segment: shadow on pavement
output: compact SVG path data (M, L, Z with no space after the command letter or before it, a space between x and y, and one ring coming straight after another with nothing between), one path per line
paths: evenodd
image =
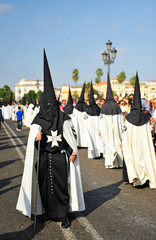
M121 190L119 187L123 182L124 181L120 181L114 184L111 184L111 185L95 189L84 193L84 195L86 210L82 213L75 213L72 219L71 219L72 221L76 219L77 217L82 216L80 217L85 217L94 211L100 206L105 203L105 202L114 198L119 194Z
M22 176L22 174L15 176L4 179L3 178L0 182L0 189L1 189L6 186L10 184L12 181L14 179ZM2 193L2 191L0 191L1 195ZM11 187L10 189L12 189ZM5 191L5 190L4 189L4 191Z
M11 164L15 163L17 161L21 161L21 159L13 159L15 160L10 160L2 162L0 162L0 169Z
M0 235L0 239L3 240L30 240L34 238L36 234L37 235L44 227L45 225L44 221L43 223L37 223L36 229L36 233L33 228L34 228L34 225L33 224L26 228L26 229L19 231L18 231L7 233Z

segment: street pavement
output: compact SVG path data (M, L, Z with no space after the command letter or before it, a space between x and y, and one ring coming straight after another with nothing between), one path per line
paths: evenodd
M93 239L98 240L156 240L156 189L151 189L147 186L136 188L129 184L125 184L122 180L122 169L104 169L104 159L87 159L87 149L79 149L81 167L81 171L86 210L81 213L73 213L69 216L72 223L70 228L66 229L61 229L61 223L52 221L38 222L36 232L33 231L33 221L16 210L16 206L24 165L24 159L29 129L24 126L21 132L16 132L16 123L11 120L6 120L0 132L0 240L28 240L32 239L41 240L51 239L58 240L89 240Z

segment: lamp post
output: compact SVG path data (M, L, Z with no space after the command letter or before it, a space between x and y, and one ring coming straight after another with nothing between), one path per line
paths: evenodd
M39 88L39 84L40 86L39 81L37 78L36 82L37 80L36 84L37 90L37 100L39 98L38 94Z
M114 61L116 57L117 50L114 48L111 50L111 47L112 43L109 39L107 43L106 42L107 48L107 53L105 50L102 54L102 58L104 62L105 65L108 65L108 73L110 77L110 64L114 63ZM111 56L110 57L110 53L111 51Z
M21 95L21 89L19 87L18 92L19 94L18 101L20 101Z

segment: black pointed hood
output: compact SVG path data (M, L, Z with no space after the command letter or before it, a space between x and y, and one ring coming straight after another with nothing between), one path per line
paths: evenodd
M44 95L44 99L46 102L53 103L57 103L56 97L53 85L51 76L49 67L45 51L44 49L44 93L47 93Z
M64 108L64 112L67 114L72 114L73 112L73 101L70 89L70 86L69 88L68 99L68 103L67 104Z
M28 101L28 105L32 103L33 105L33 102L32 97L30 92L29 91Z
M109 74L107 74L107 92L105 104L103 105L101 109L101 113L107 115L113 115L120 114L122 112L119 105L118 104L114 99L112 90L110 80Z
M63 122L66 120L70 119L67 115L60 110L58 102L56 98L53 85L49 67L45 51L44 49L44 91L41 96L40 99L40 110L39 112L34 119L32 124L39 124L42 128L42 132L46 134L51 135L51 131L56 131L57 129L57 133L62 135L63 133ZM51 143L49 146L49 143L46 150L51 151ZM55 145L54 150L54 151L58 149ZM59 146L62 144L60 141Z
M99 116L100 114L100 109L101 111L100 107L96 104L94 97L94 92L92 82L91 80L90 96L89 102L89 106L87 106L87 108L85 110L86 113L91 116Z
M135 86L133 102L131 106L131 112L126 116L126 120L134 125L139 126L141 126L145 124L149 121L150 118L148 114L144 113L141 102L140 86L139 83L138 73L136 73L136 77Z
M81 112L84 112L86 107L87 107L87 105L84 101L85 87L85 83L84 83L81 93L80 98L79 96L79 100L75 107L75 109L76 109Z
M26 102L25 94L22 99L22 105L25 106Z

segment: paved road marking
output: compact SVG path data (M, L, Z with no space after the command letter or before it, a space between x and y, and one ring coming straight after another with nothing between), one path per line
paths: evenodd
M90 233L91 234L93 239L98 240L104 240L93 227L91 223L84 217L83 216L80 212L79 214L75 214L75 215L77 218L77 219L84 228L85 228L86 232Z
M10 139L12 143L15 147L15 148L19 155L22 160L24 161L24 155L23 154L17 145L14 140L9 133L3 123L3 127L6 133Z
M22 140L18 138L18 137L14 132L9 126L5 121L4 123L11 132L16 138L18 141L26 151L26 147L25 144L21 141Z
M61 230L63 234L65 239L68 240L77 240L75 236L69 228L65 229L62 228L60 224L61 223L57 223Z

